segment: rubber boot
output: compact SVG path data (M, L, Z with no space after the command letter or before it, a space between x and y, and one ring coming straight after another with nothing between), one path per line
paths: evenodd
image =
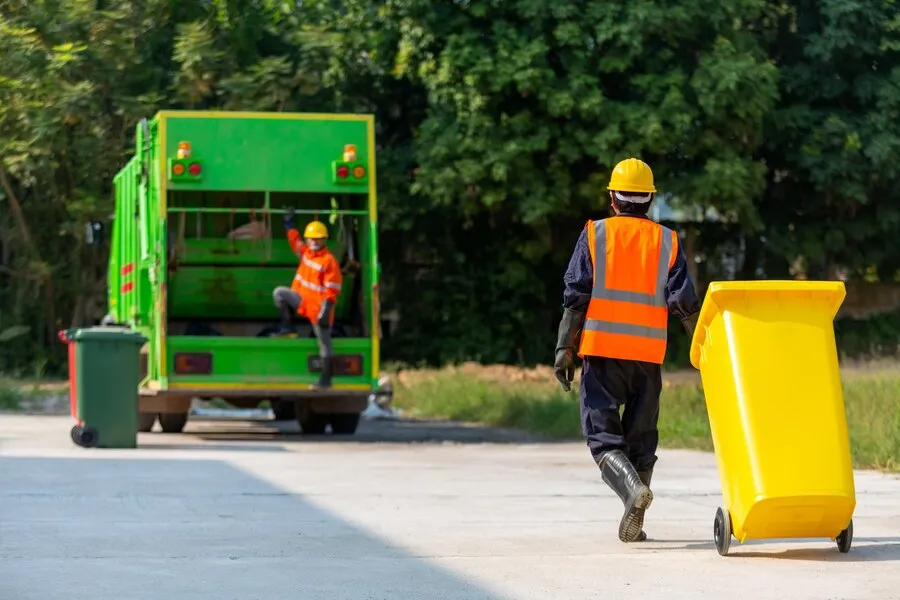
M286 303L282 303L279 307L280 317L279 328L274 335L279 336L283 336L294 333L295 335L296 332L293 328L293 311Z
M641 482L649 488L652 478L653 468L651 467L650 469L638 471L638 474ZM644 518L644 510L640 510L640 516L636 520L640 522L641 532L637 540L638 541L645 541L647 538L646 532L642 529Z
M599 464L603 480L621 499L625 509L619 526L618 537L623 542L634 542L639 540L642 529L643 513L652 504L653 495L649 488L641 480L637 472L624 453L618 450L614 450L604 455Z
M332 357L322 357L322 368L319 381L311 386L311 389L326 389L331 387L332 369Z

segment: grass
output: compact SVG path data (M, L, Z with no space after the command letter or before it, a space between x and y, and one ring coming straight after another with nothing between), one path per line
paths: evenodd
M25 393L21 388L21 384L12 380L0 378L0 411L11 411L18 410L23 402Z
M0 375L0 411L15 411L23 409L28 409L30 404L36 401L40 401L43 397L58 394L67 389L67 382L57 382L25 381Z
M556 439L581 439L577 376L570 394L561 390L549 368L521 369L500 366L488 367L467 364L439 370L400 371L392 375L395 405L414 416L452 420L515 428ZM871 367L856 366L842 370L845 403L854 464L858 468L871 468L900 471L900 364ZM703 393L696 372L665 373L659 424L661 447L709 451L713 449Z

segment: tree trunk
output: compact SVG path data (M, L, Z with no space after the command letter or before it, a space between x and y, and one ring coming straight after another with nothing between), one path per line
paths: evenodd
M31 237L29 228L23 212L21 204L18 199L11 186L7 177L1 161L0 162L0 183L9 201L10 205L23 239L23 241L32 259L40 262L40 257Z

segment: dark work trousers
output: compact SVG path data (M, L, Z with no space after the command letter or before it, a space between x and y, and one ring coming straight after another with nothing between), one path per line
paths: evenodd
M656 452L659 438L657 426L660 406L659 401L662 388L661 365L637 361L588 356L584 358L581 382L581 417L583 434L592 456L598 464L603 454L611 450L618 449L624 452L638 471L648 469L656 463ZM619 410L623 405L624 410L620 418Z

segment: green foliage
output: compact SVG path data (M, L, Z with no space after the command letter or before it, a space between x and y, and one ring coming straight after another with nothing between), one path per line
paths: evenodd
M65 351L54 331L97 321L104 313L106 253L81 243L85 222L111 215L111 177L132 154L134 123L162 108L373 112L377 122L383 309L400 311L400 329L383 340L387 358L435 364L472 359L488 362L549 363L560 310L563 271L584 221L607 213L605 184L611 165L629 155L641 156L653 166L659 189L671 204L697 216L713 209L724 221L673 225L697 235L694 254L703 283L735 275L722 266L734 258L739 278L784 277L798 258L810 277L833 277L837 269L889 281L900 268L900 256L891 243L900 218L897 152L900 148L900 20L893 2L775 2L764 0L657 2L495 0L400 0L292 3L269 0L29 0L0 0L0 328L31 328L0 346L0 370L60 369ZM672 326L669 367L687 365L687 342L677 323ZM850 354L873 344L858 328L841 338Z
M19 409L22 401L22 395L17 387L11 382L4 379L0 379L0 411L11 411Z
M843 318L835 321L835 333L838 347L841 353L847 357L867 359L878 359L895 356L900 348L900 311L873 317L869 319L857 319Z
M0 315L5 326L30 324L32 333L0 349L0 371L28 370L36 359L58 368L65 350L55 337L56 329L95 322L104 314L106 255L82 244L84 225L91 219L105 220L112 212L111 179L132 153L134 124L162 108L205 108L215 106L261 110L320 110L321 74L328 66L321 40L303 48L295 31L278 22L275 9L253 1L175 2L167 0L101 2L83 0L18 2L0 0L0 261Z
M838 264L856 273L874 265L882 280L891 280L900 265L900 255L888 241L900 225L900 169L895 158L900 150L900 18L894 1L852 2L842 0L782 4L776 27L768 35L769 53L780 66L780 102L768 117L765 154L770 176L760 209L767 224L766 238L772 252L789 261L802 255L810 278L833 276L829 268Z

